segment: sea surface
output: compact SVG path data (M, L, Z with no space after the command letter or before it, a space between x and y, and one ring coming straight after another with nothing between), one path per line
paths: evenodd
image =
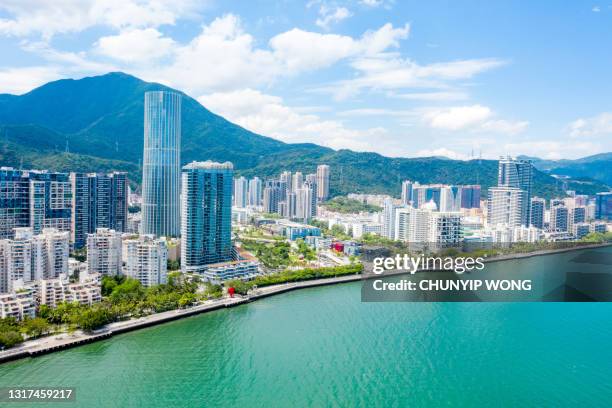
M361 282L291 292L230 309L213 312L114 337L107 340L44 356L0 365L0 387L76 387L76 401L48 405L63 407L353 407L491 407L612 407L612 303L367 303L361 301ZM555 264L559 257L574 257L585 251L495 263L495 268L506 268L508 274ZM15 403L2 406L49 406L45 404ZM612 248L597 250L601 258L602 251L612 255Z

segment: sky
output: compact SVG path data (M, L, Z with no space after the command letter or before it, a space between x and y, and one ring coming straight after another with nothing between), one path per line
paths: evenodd
M333 148L375 152L394 157L443 156L457 159L496 158L501 155L530 155L548 159L575 158L612 151L612 1L521 1L311 0L307 1L81 0L0 0L0 93L22 94L49 81L123 71L148 81L160 82L183 91L212 111L252 131L290 143L312 142Z

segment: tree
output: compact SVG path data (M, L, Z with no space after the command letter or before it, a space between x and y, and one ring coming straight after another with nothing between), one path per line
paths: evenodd
M39 317L32 319L26 319L22 324L22 329L25 334L31 337L38 337L48 333L50 329L50 326L46 319Z
M189 306L195 303L196 299L196 297L194 293L186 293L181 296L181 297L178 302L178 307L183 308Z
M9 348L14 346L23 342L23 337L16 331L10 330L12 331L4 331L0 332L0 347L4 349L5 348Z
M138 280L131 278L126 278L124 282L114 287L109 297L112 303L117 303L121 301L136 301L144 298L145 293L140 282Z

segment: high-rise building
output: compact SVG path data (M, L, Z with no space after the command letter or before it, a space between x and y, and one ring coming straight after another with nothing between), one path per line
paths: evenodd
M595 219L602 220L612 220L612 192L601 192L596 194L595 203Z
M2 167L0 171L0 238L12 238L14 234L14 228L31 227L34 234L38 234L45 228L55 228L61 231L70 231L71 217L71 188L68 174L32 170L26 171L16 170L12 168Z
M329 165L322 164L317 167L317 185L318 191L317 193L319 201L325 201L329 199L330 187L330 169Z
M292 179L292 191L296 191L298 189L302 188L303 182L304 182L303 175L302 173L298 171L293 174Z
M312 218L313 214L313 207L312 209L313 201L313 193L312 189L307 186L303 186L295 191L296 203L296 207L295 214L294 218L298 219L304 222L308 222ZM315 214L316 216L316 209Z
M278 213L279 204L280 200L281 192L279 186L269 185L264 188L263 193L263 211L267 213Z
M586 222L586 207L582 206L576 206L568 208L568 218L567 227L569 232L573 232L573 227L575 224L584 223Z
M551 207L550 214L550 230L560 232L568 232L569 230L568 220L569 214L568 208L561 204L558 204Z
M413 186L413 182L409 180L405 180L402 182L401 197L401 201L402 205L409 205L412 201Z
M263 189L263 185L262 180L257 177L252 178L254 179L249 180L248 191L248 205L256 207L262 205Z
M489 227L493 228L500 224L510 227L514 227L527 224L526 220L525 207L524 202L527 198L524 190L518 188L504 187L492 187L488 189L487 214L487 222Z
M390 239L395 239L395 224L396 212L398 207L391 198L386 198L383 203L383 227L382 231L383 237Z
M142 199L142 234L177 237L180 232L180 203L179 199L180 187L181 113L181 97L178 93L165 91L145 92L144 141Z
M167 272L168 250L167 243L165 238L156 238L151 235L142 235L140 237L123 241L123 257L125 260L124 274L129 277L139 280L143 286L148 287L155 285L167 283Z
M181 267L184 272L203 272L208 264L230 261L233 255L231 237L231 211L233 176L233 166L230 162L220 163L208 162L193 162L183 167L182 183L181 254Z
M456 212L460 211L461 207L461 187L457 186L444 186L440 188L440 195L439 212Z
M104 276L114 276L122 273L122 248L121 233L107 228L98 228L95 233L88 234L87 239L87 270L89 274L98 273Z
M304 187L309 188L311 191L310 196L311 194L311 217L315 217L317 215L318 191L317 183L316 174L310 174L306 176L306 180L304 183Z
M462 185L461 188L461 208L469 209L472 208L480 208L481 190L481 185Z
M60 275L68 273L69 242L69 233L52 228L44 229L41 234L34 235L31 227L15 228L14 238L0 240L0 292L9 292L15 289L15 285L27 283L37 280L54 278Z
M530 200L531 201L530 206L530 225L540 229L544 229L544 217L545 213L546 203L545 199L537 197L535 197Z
M248 180L244 177L239 177L234 179L234 185L233 183L234 188L233 193L233 204L235 207L244 208L247 206L248 200Z
M448 187L440 184L428 185L421 185L416 182L413 186L413 191L412 195L413 207L418 208L432 201L436 204L437 208L441 208L441 192L443 188Z
M83 173L71 173L70 178L72 186L72 217L71 240L75 248L80 248L86 245L87 234L94 233L97 228L107 228L122 232L127 231L127 212L128 189L127 174L122 172L114 172L109 174Z
M500 157L498 169L498 187L516 188L525 191L525 197L522 203L523 208L523 217L521 221L521 225L528 225L530 218L530 203L533 180L533 166L531 161L527 160L516 159L509 157Z

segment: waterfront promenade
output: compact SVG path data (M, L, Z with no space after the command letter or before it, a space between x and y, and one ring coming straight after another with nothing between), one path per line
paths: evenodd
M237 295L233 298L227 297L207 301L192 307L152 314L144 317L111 323L101 329L88 333L78 330L71 333L63 333L27 341L19 346L0 352L0 363L21 358L32 357L97 341L119 334L190 316L224 308L232 307L262 298L303 288L313 287L360 280L362 275L356 274L344 276L306 281L288 283L255 289L247 296L241 296Z
M21 358L32 357L97 341L119 334L198 314L235 306L263 298L295 290L312 287L323 286L374 278L378 276L367 272L363 274L355 274L329 278L287 283L252 289L248 296L225 297L220 299L210 300L192 307L153 314L140 318L111 323L93 333L88 333L78 330L72 333L63 333L26 341L19 346L0 352L0 363ZM543 250L526 253L509 254L486 258L485 263L549 255L557 253L611 246L611 243L598 243L574 247ZM397 271L386 271L385 276L406 274L406 271L399 270Z

